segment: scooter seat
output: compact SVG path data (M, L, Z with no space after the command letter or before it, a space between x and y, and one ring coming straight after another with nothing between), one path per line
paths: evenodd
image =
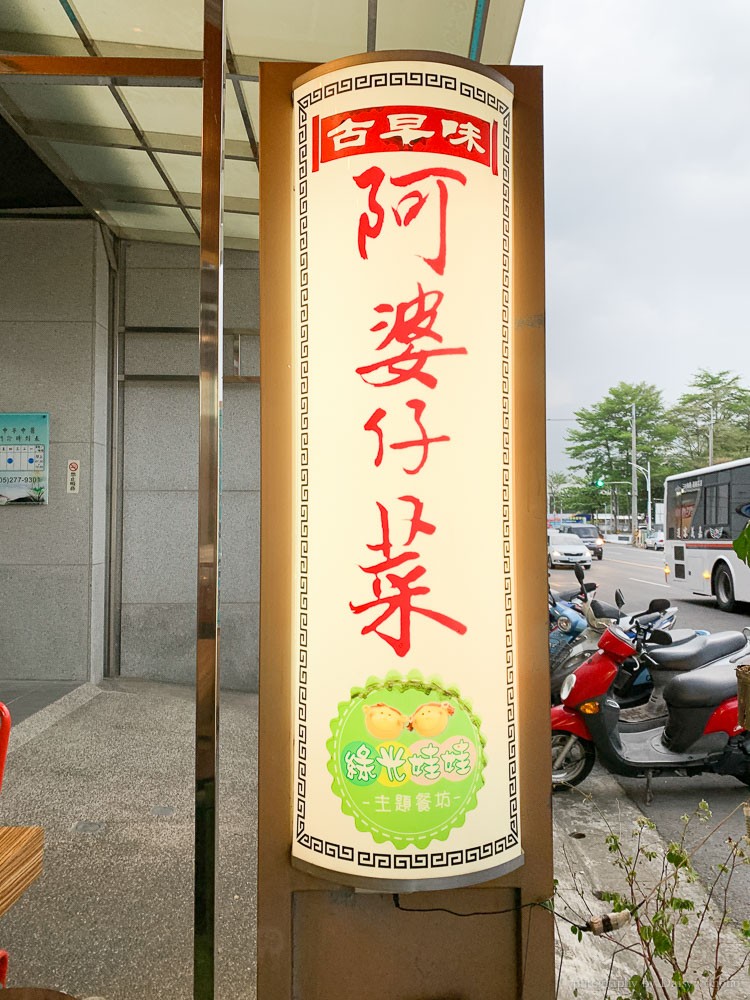
M699 670L679 674L670 680L664 691L664 698L670 708L706 708L717 706L723 701L736 695L737 691L736 669L734 664L727 663L710 666L706 666Z
M743 633L730 631L703 636L697 636L692 640L678 644L675 648L670 646L648 647L648 657L659 670L689 671L722 658L744 648L746 641Z
M600 619L608 619L619 620L620 616L620 611L617 607L598 600L591 601L591 611L595 618Z
M671 642L670 647L684 644L696 638L696 630L688 628L670 630ZM646 646L649 651L656 650L662 650L666 647L655 644L651 645L647 641Z
M582 587L579 586L571 589L561 590L551 590L552 595L556 601L570 602L577 598L581 595ZM596 584L586 582L583 588L587 594L596 589Z

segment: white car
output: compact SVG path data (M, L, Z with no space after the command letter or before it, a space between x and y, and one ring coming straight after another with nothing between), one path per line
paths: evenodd
M645 540L645 546L647 549L662 550L664 549L664 530L653 530L647 533Z
M571 533L551 532L548 535L548 565L551 569L556 566L562 567L580 565L587 569L591 566L592 553L577 535Z

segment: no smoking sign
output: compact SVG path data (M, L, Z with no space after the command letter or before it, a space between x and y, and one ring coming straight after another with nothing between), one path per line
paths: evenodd
M79 460L69 460L67 463L67 493L77 494L79 490L80 463Z

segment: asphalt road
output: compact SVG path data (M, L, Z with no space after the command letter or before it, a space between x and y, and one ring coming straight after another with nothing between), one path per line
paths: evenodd
M696 843L729 816L694 857L694 863L704 883L709 885L716 873L716 866L726 860L726 837L739 838L746 830L741 804L750 800L750 788L729 776L701 775L689 778L657 778L653 780L653 803L645 805L645 779L617 778L624 791L642 813L653 820L662 836L668 840L678 840L682 831L682 816L693 812L700 801L705 799L713 813L713 820L695 832ZM615 589L620 587L626 599L627 611L644 610L652 597L666 597L680 609L675 627L705 628L711 631L738 630L750 625L750 605L741 606L739 613L729 614L718 610L713 599L685 596L679 591L665 584L663 553L609 544L605 548L603 560L594 562L585 577L598 583L598 599L613 603ZM750 917L750 866L735 873L728 897L728 905L733 918L739 922ZM551 586L574 586L573 572L566 570L555 570L550 573Z
M705 628L712 632L741 628L750 624L750 605L744 605L740 613L728 613L719 611L713 599L689 596L665 583L664 566L664 553L609 543L605 545L603 560L594 560L590 570L586 572L586 579L598 583L597 598L614 604L614 592L619 586L626 600L626 611L644 610L653 597L666 597L680 609L675 627ZM571 587L576 585L572 569L557 570L550 572L551 587Z

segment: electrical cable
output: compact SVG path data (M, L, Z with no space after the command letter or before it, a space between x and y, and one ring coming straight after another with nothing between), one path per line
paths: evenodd
M410 908L402 906L400 900L400 894L394 892L392 899L395 907L401 911L415 913L442 912L459 917L490 916L512 913L516 913L523 909L531 907L540 907L552 913L551 907L544 902L534 901L500 910L461 912L443 907ZM608 914L593 918L585 924L580 924L555 911L554 915L582 933L590 932L596 935L609 932L617 928L625 918L624 913L630 919L629 911Z

